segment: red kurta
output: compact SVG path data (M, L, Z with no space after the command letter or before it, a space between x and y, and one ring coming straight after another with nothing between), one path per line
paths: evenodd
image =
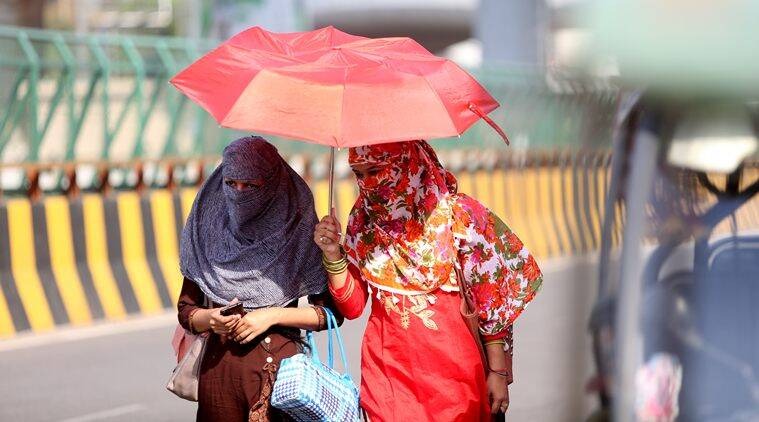
M418 316L410 315L408 328L402 328L400 313L386 311L385 303L377 298L377 292L373 291L371 312L363 338L361 357L361 402L372 421L422 422L427 421L490 421L488 393L484 371L478 349L459 311L460 299L458 292L449 293L438 290L435 294L435 303L427 309L435 312L429 316L438 329L430 329ZM344 288L332 292L339 310L348 318L356 318L362 314L368 295L366 283L357 276L357 270L352 266Z

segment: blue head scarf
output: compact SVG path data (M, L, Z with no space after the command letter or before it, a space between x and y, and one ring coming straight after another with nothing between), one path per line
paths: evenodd
M221 165L212 173L198 192L182 234L180 252L180 266L182 274L196 283L212 302L227 304L235 297L249 309L274 306L283 306L300 297L325 292L327 278L321 262L321 252L313 240L313 229L317 222L312 194L305 182L280 156L275 147L259 136L237 139L225 148ZM240 191L224 183L225 179L254 181L254 187Z

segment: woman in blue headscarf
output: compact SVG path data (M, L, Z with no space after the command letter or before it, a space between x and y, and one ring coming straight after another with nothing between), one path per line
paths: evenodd
M202 363L199 388L198 421L218 421L281 420L285 417L269 406L269 399L279 361L300 352L300 329L318 330L324 328L325 315L322 306L332 306L327 287L327 277L321 261L321 252L312 239L312 231L317 222L312 195L306 183L280 156L275 147L260 137L246 137L235 141L225 148L221 165L211 174L198 193L182 234L181 245L181 272L185 278L178 303L178 319L184 328L194 333L211 332ZM247 312L244 317L220 315L220 307L241 301ZM313 307L297 308L298 299L307 296Z

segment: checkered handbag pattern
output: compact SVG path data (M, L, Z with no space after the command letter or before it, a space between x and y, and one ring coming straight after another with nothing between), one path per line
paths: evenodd
M348 365L341 336L334 317L328 309L324 308L327 314L328 330L328 361L326 365L320 361L312 332L307 332L306 336L310 346L311 356L302 353L282 360L278 371L271 398L271 405L283 411L296 420L304 422L309 421L349 422L360 421L359 392L348 372L342 374L333 369L332 335L334 331L340 351L344 370L347 371Z

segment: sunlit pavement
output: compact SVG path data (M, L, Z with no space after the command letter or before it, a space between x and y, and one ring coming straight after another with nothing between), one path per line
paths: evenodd
M83 329L69 329L51 334L0 342L0 421L185 421L194 419L195 404L175 397L164 388L174 362L170 341L175 324L174 315L166 315ZM589 340L585 327L594 295L596 274L592 259L547 261L543 266L546 274L544 289L518 322L516 329L515 383L511 390L510 421L577 421L587 414L594 401L582 390L591 368ZM360 341L365 315L361 320L345 323L343 330L353 374L358 375Z

